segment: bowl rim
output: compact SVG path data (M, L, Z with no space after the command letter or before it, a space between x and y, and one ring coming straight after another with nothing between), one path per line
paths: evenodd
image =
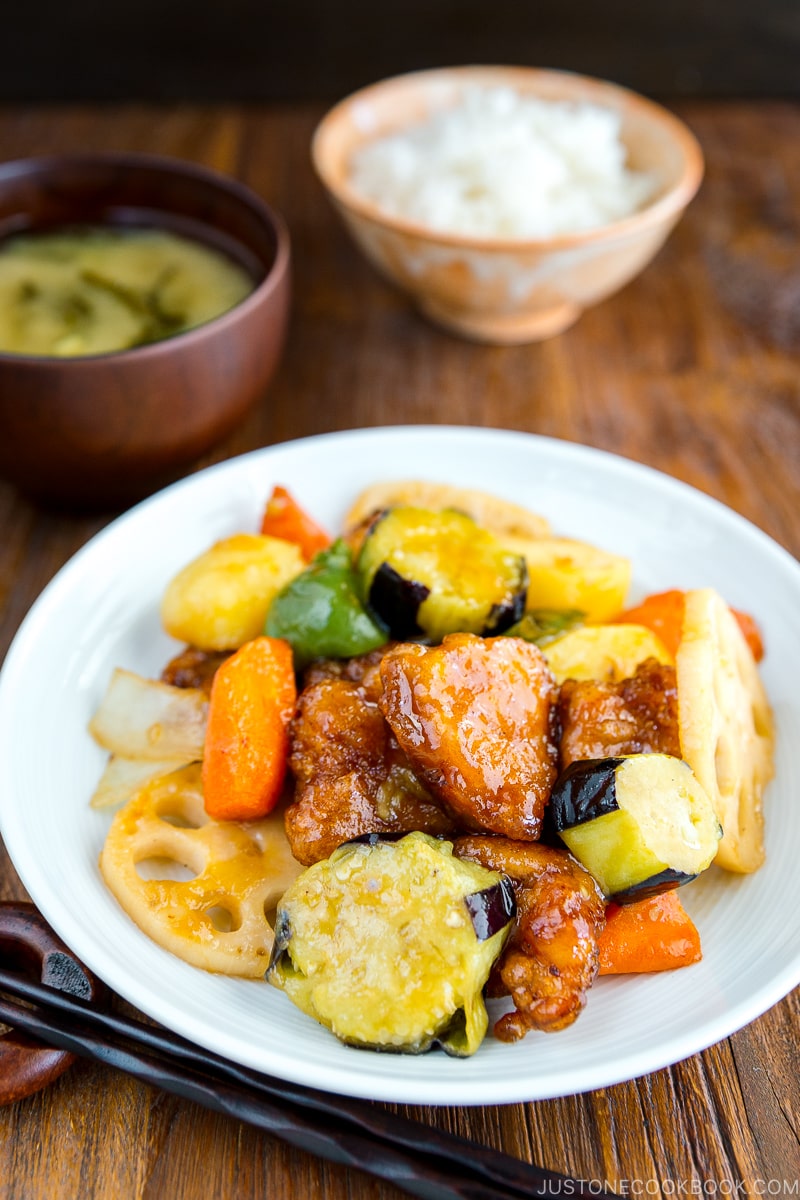
M291 240L287 224L282 215L250 187L234 177L203 164L166 155L132 152L99 151L35 155L0 163L0 186L10 177L63 168L71 165L127 168L144 167L207 184L234 197L252 212L274 233L276 244L274 263L251 292L231 308L192 328L146 345L116 351L68 356L22 354L0 350L0 366L11 365L18 367L67 367L71 364L115 363L154 358L208 336L210 331L221 332L257 307L281 286L289 271L291 256Z
M442 246L497 253L541 252L573 248L592 243L622 239L649 226L654 226L678 215L688 204L699 189L704 173L704 156L699 142L686 123L665 107L633 90L604 79L568 70L497 64L470 64L407 72L382 79L350 94L335 104L321 119L312 135L311 160L319 179L340 208L393 232ZM326 152L328 141L335 127L355 105L403 84L423 83L437 79L465 79L470 76L492 78L509 83L512 75L533 82L537 79L576 81L596 92L601 105L603 95L612 96L650 117L669 133L682 153L684 168L679 180L650 202L628 216L601 226L547 238L497 237L449 232L391 214L342 180L334 178Z

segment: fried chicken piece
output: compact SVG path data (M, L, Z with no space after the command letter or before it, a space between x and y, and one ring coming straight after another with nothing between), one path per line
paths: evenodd
M566 680L561 686L558 704L558 715L562 731L560 753L562 770L578 759L595 759L635 753L663 753L680 757L677 686L675 668L649 658L638 666L632 677L616 682Z
M184 650L170 660L161 672L161 681L180 688L200 688L210 695L214 676L218 668L230 655L231 651L205 651L193 646L187 646Z
M379 704L418 777L455 817L460 829L488 831L523 841L535 841L540 835L544 809L556 777L557 751L554 720L557 688L545 659L537 647L514 637L485 638L460 633L447 636L439 647L427 648L414 644L400 644L384 656L381 666L383 693Z
M369 652L349 659L320 659L313 662L306 668L303 679L304 687L328 679L344 679L358 684L363 688L366 698L377 702L382 692L382 683L380 675L380 666L384 654L397 643L389 643Z
M561 1030L574 1022L586 1004L586 994L598 973L599 961L598 939L605 925L605 899L595 879L567 852L540 844L517 843L505 838L466 835L454 841L454 854L503 873L511 879L517 903L516 926L489 979L489 995L510 994L516 1009L503 1015L494 1026L494 1035L506 1043L523 1038L529 1029L550 1032Z
M295 798L285 813L286 832L294 857L306 866L326 858L341 844L363 834L420 831L434 835L454 832L451 819L435 804L411 768L366 685L333 675L316 681L302 691L291 730L290 765L296 780Z

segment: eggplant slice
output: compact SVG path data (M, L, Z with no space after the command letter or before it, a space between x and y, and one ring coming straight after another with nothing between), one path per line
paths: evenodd
M468 515L454 510L433 511L411 507L399 507L378 514L360 549L359 569L370 607L398 639L422 638L437 644L451 632L466 632L482 635L499 634L523 616L528 580L525 558L504 548L494 535L474 522Z
M716 854L721 831L711 801L686 762L667 754L639 754L575 762L559 777L551 797L550 814L554 828L568 849L597 880L607 897L619 903L632 902L687 883L708 867Z
M295 1004L348 1044L383 1051L422 1053L438 1043L448 1054L461 1057L473 1054L486 1034L488 1019L483 999L483 987L512 927L515 908L512 886L502 875L453 857L451 844L414 831L396 841L370 836L366 841L342 846L328 859L307 869L283 896L278 909L275 942L266 980L284 991Z

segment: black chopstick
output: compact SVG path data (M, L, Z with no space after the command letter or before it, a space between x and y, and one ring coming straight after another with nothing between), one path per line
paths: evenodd
M46 1042L115 1067L153 1085L249 1123L289 1143L325 1158L375 1175L416 1196L438 1200L519 1200L523 1197L557 1194L602 1197L611 1195L581 1181L531 1165L491 1149L387 1112L368 1103L328 1094L264 1076L200 1048L178 1036L117 1014L100 1012L63 992L30 982L15 973L0 969L0 990L17 999L0 999L0 1020Z

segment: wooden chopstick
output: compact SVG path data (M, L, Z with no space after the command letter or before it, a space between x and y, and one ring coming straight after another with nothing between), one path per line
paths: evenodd
M43 1041L117 1068L152 1085L253 1125L289 1143L322 1157L388 1180L409 1194L433 1200L516 1200L543 1195L610 1197L586 1182L531 1165L494 1150L388 1112L365 1102L328 1094L259 1074L196 1046L177 1035L118 1014L99 1011L67 993L32 982L15 973L0 968L0 991L13 999L0 996L0 1021Z

